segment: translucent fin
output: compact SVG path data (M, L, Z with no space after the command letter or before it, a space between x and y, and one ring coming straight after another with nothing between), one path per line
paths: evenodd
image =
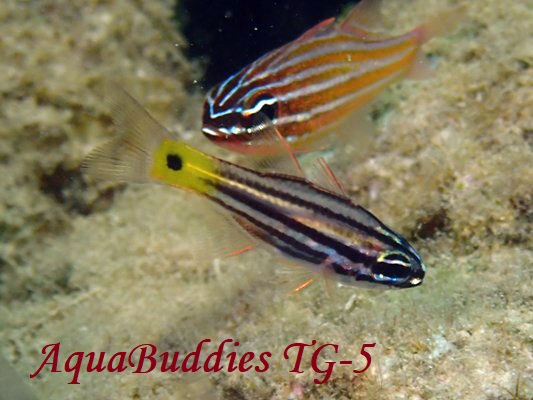
M313 283L314 279L312 278L307 280L298 286L292 291L297 292L303 290L308 287Z
M318 185L335 193L339 194L343 196L348 197L346 192L340 181L339 181L326 161L323 157L318 157L315 162L314 167L313 181L317 183Z
M368 39L377 40L383 37L383 28L385 25L380 13L382 0L361 0L348 14L336 24L336 29L342 32L350 33L363 39ZM415 29L411 32L415 37L420 47L433 37L446 34L456 29L458 25L466 19L465 5L461 5L440 13ZM419 51L415 60L409 73L408 78L416 80L423 80L433 77L434 73L422 51Z
M465 7L462 5L450 9L439 14L413 30L412 32L415 36L420 47L433 37L446 34L456 29L461 22L465 20ZM435 74L423 52L419 49L407 77L413 80L423 80L432 78Z
M378 136L378 130L376 124L372 122L370 114L374 104L374 100L370 100L369 102L363 105L353 112L345 119L338 126L334 136L337 140L337 146L346 146L350 145L353 149L351 156L350 163L356 163L360 161L368 155L374 145Z
M106 93L106 101L111 107L112 118L120 133L117 137L93 150L82 162L81 167L84 173L99 180L126 182L144 182L150 180L149 173L152 162L152 154L163 140L170 138L169 132L154 119L148 113L139 103L123 90L113 86L113 90Z
M325 31L334 24L336 18L332 17L325 20L319 23L311 28L305 32L294 41L294 42L298 42L305 41L311 38L316 36L321 33Z
M280 265L276 270L277 285L281 293L288 295L295 295L315 285L313 285L320 277L318 273L310 267L300 264L295 261L288 259L283 259L280 257Z
M381 0L361 0L358 4L351 9L346 16L338 21L337 28L339 31L349 33L362 38L372 37L383 32L383 19L380 11L381 7Z
M417 28L412 31L415 34L420 45L422 45L433 37L443 35L453 31L467 18L466 11L466 6L463 4L450 9L439 14L429 20Z
M337 283L332 272L327 263L327 261L322 265L317 267L302 265L289 260L284 262L282 267L278 271L278 277L280 277L280 282L279 284L287 294L294 295L298 294L305 290L307 290L311 287L315 287L318 282L329 299L335 297L335 290Z
M290 175L302 176L302 173L300 169L296 169L292 160L281 153L277 155L271 155L267 156L253 155L248 159L251 161L251 168L260 171L266 171L275 172L283 174Z
M341 132L339 132L339 136L347 135L351 136L351 141L360 133L370 137L375 137L377 134L377 129L375 124L372 120L370 115L376 102L375 98L371 98L370 100L360 106L353 112L340 124Z
M329 299L333 299L335 296L335 290L337 283L335 280L333 271L330 267L329 260L327 260L319 267L319 271L322 278L321 282L323 285L326 294Z
M214 259L223 259L238 256L258 247L257 241L243 230L225 210L221 212L218 207L214 208L208 206L212 205L206 203L206 207L202 214L202 224L194 229L195 235L198 239L193 241L193 247L192 252L196 260L211 261Z
M374 101L371 101L359 107L354 111L350 113L338 123L330 127L314 132L299 140L295 143L296 151L299 155L303 153L311 153L332 150L330 149L351 145L356 148L360 155L364 155L368 154L368 150L377 135L377 129L375 124L371 121L370 112Z
M239 255L244 254L255 249L257 247L252 245L247 245L247 246L240 248L224 255L223 258L227 258L239 256Z
M350 10L346 16L339 19L331 18L325 20L319 23L298 37L295 42L305 41L311 38L318 36L324 32L328 32L332 28L338 31L348 33L363 38L374 37L383 32L383 19L380 12L381 4L381 0L362 0Z
M270 170L304 177L303 171L291 146L274 125L272 121L268 117L261 113L257 113L256 117L260 122L254 122L254 126L260 126L261 130L255 133L256 138L254 143L266 150L255 161L255 166L261 169Z
M419 49L408 73L406 78L413 80L424 80L432 78L435 76L435 71L434 71L424 53Z
M232 216L232 220L253 239L259 239L262 243L264 240L259 232L256 227L251 224L246 220L243 218L236 216ZM254 247L258 247L255 244Z

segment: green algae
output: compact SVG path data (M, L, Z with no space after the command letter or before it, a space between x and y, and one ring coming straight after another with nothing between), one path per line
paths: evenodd
M361 152L354 142L329 161L352 196L413 242L429 267L424 285L413 290L380 292L341 287L329 297L319 285L296 295L288 294L297 277L286 284L274 272L280 264L261 253L214 261L198 254L213 243L206 232L205 210L189 195L162 187L95 185L79 175L79 161L94 146L113 133L108 109L93 89L110 79L116 79L164 124L214 153L218 151L203 142L198 132L201 95L186 93L199 72L179 53L184 41L171 29L171 2L114 1L5 3L0 4L0 91L2 98L0 133L0 161L3 173L0 195L0 340L3 355L24 378L42 363L41 347L60 341L64 354L76 351L126 351L142 343L153 343L163 351L191 351L205 336L217 343L229 337L241 341L240 351L272 351L271 367L264 373L217 373L201 379L178 379L172 374L82 374L79 386L67 385L72 375L44 372L28 382L42 398L109 397L119 392L121 398L219 398L486 399L530 398L533 394L531 289L533 268L532 217L533 147L531 22L533 14L526 2L465 2L469 17L455 33L430 41L424 49L437 61L435 77L424 82L403 82L376 104L379 133L359 164L352 163L352 154ZM281 356L288 343L313 340L340 345L339 359L356 359L362 343L376 343L371 369L357 377L347 368L336 369L327 385L317 385L307 363L303 375L289 374L290 364ZM414 26L446 5L434 0L425 2L390 2L383 12L394 17L399 29Z

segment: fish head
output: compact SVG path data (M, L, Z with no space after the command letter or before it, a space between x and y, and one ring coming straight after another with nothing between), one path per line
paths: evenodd
M204 105L202 124L202 132L209 139L222 146L230 144L249 146L255 141L259 142L260 136L265 132L267 127L274 125L279 112L279 103L275 95L258 90L253 90L242 98L238 97L238 91L232 96L216 86L208 95Z
M426 271L426 267L420 255L405 238L388 227L365 208L358 206L355 211L361 228L357 229L358 233L351 242L349 249L345 254L349 257L338 258L338 252L332 260L335 262L334 271L344 284L359 286L389 288L406 288L418 286L422 283Z
M368 271L368 275L369 281L380 285L384 285L397 288L407 288L417 286L421 284L425 275L426 268L420 256L408 242L400 236L399 238L401 243L393 248L389 248L378 252L371 262Z
M373 288L408 288L417 286L421 284L425 275L426 268L421 258L416 251L398 249L389 249L378 252L375 256L370 257L363 263L354 263L356 264L345 263L341 265L337 264L332 265L333 273L343 285Z

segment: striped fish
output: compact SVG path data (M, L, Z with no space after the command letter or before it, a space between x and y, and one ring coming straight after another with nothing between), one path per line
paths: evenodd
M159 182L191 191L210 200L221 208L259 245L263 245L284 256L350 285L362 284L404 288L420 285L425 273L425 267L419 255L404 238L390 229L364 208L355 204L345 196L312 183L304 178L279 173L255 171L208 155L172 139L165 129L154 120L141 106L127 95L115 111L115 120L124 133L111 142L92 151L82 163L83 170L93 177L114 181Z
M379 0L363 0L355 6L345 18L337 21L333 18L327 19L309 30L295 40L263 56L213 88L208 94L204 105L202 130L205 136L220 145L241 152L260 152L268 149L268 140L262 140L262 118L256 118L259 113L267 117L294 149L307 148L334 128L348 115L365 105L392 83L408 76L421 77L427 74L426 63L420 49L421 45L431 37L449 28L458 15L460 10L453 10L428 23L402 35L388 38L376 33Z

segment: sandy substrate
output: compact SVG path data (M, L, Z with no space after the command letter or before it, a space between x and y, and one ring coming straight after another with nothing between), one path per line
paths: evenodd
M469 18L454 33L431 40L423 49L436 64L435 78L419 82L405 82L386 93L374 108L380 124L372 146L361 152L356 140L329 160L352 197L414 243L429 269L423 286L409 290L383 292L340 287L329 294L318 284L295 295L289 291L303 279L298 273L285 273L278 260L260 252L219 260L233 233L198 198L166 187L109 185L87 182L79 172L79 162L90 149L114 133L108 109L94 89L111 79L125 87L165 125L193 144L221 155L198 134L201 93L193 94L200 71L179 52L184 43L172 24L172 1L149 2L137 0L23 2L11 0L0 2L0 165L0 352L20 375L8 381L13 390L28 384L41 399L114 398L141 399L213 398L218 399L527 399L533 396L532 312L533 224L533 73L533 4L529 1L464 1ZM184 377L179 373L81 372L78 385L68 385L73 373L51 373L49 365L34 379L27 378L43 361L42 347L60 341L59 369L72 352L126 352L143 343L155 344L160 352L191 352L206 337L215 345L206 347L206 355L227 337L240 342L240 346L228 345L228 352L272 352L267 372L221 372ZM329 348L318 358L320 369L327 361L356 360L354 366L362 367L361 344L373 342L371 367L361 375L352 374L350 366L336 366L328 382L319 386L310 364L311 353L305 352L301 374L290 373L294 359L284 360L283 351L291 342L338 343L338 355ZM413 27L455 1L392 1L384 10L399 30Z

